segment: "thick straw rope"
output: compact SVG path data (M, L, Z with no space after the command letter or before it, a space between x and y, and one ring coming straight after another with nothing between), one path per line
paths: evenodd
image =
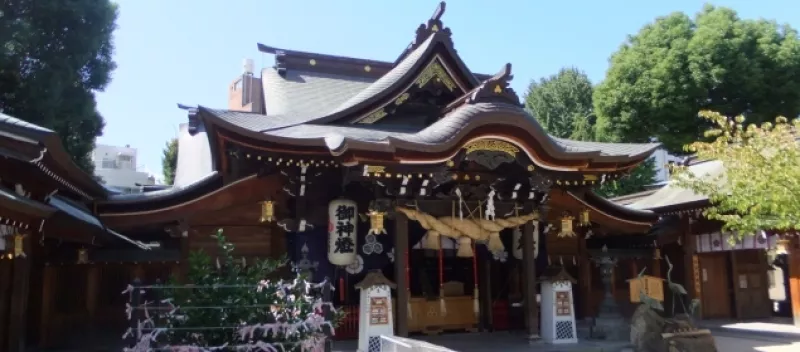
M396 210L403 213L411 220L417 221L427 232L427 239L423 245L427 249L440 249L440 236L444 236L458 240L461 248L467 247L465 254L472 252L469 245L470 241L486 242L489 250L493 252L505 250L498 234L504 229L513 228L522 225L529 221L538 220L538 213L534 212L530 214L505 218L498 218L491 220L470 216L463 219L453 216L446 216L437 218L418 210L401 207L396 207Z

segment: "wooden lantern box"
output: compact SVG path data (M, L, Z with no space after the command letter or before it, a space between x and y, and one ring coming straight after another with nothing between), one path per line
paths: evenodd
M630 295L630 301L633 303L639 303L641 300L640 293L643 292L649 297L661 302L664 302L664 279L657 277L647 275L643 275L642 277L628 280Z

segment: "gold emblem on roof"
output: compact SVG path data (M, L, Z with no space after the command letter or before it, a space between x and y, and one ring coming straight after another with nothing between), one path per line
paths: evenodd
M470 143L464 146L467 153L470 153L478 151L487 151L500 152L505 153L515 158L520 149L508 142L496 140L479 140Z
M316 64L316 60L314 59L310 59L309 63L311 66L315 66Z
M439 30L438 25L434 24L433 25L431 28L431 31L434 32L438 32Z
M364 69L366 72L370 72L371 71L371 67L368 65L367 64L364 68Z
M457 87L455 83L444 68L439 62L435 60L428 65L423 71L420 75L415 82L418 87L421 88L428 84L434 78L443 83L448 90L452 91L456 89Z
M382 107L366 116L365 118L359 121L358 122L358 123L367 124L373 123L379 120L388 115L388 114Z
M503 92L503 91L502 87L498 84L497 84L494 89L494 93L499 94Z

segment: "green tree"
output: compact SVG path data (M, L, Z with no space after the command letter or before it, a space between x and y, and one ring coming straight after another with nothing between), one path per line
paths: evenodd
M620 141L597 132L595 126L595 115L593 111L593 87L587 75L576 68L563 68L557 74L532 81L525 96L525 106L527 111L534 116L546 131L555 137L586 141ZM656 173L653 160L649 159L632 170L631 174L622 179L607 183L602 186L597 190L599 194L609 198L644 191L645 187L654 183Z
M705 136L714 140L696 142L687 146L687 151L694 152L701 159L721 161L725 169L724 174L714 177L689 173L686 168L678 168L675 179L679 185L709 197L712 205L703 212L707 218L723 221L725 230L735 231L741 235L756 233L761 230L800 230L800 200L797 196L800 192L800 146L797 141L800 136L800 121L795 120L791 123L781 117L770 123L744 125L745 118L740 115L734 118L729 118L719 113L705 111L700 114L715 126L706 131Z
M167 142L165 147L163 151L162 160L162 165L164 181L168 185L173 185L176 173L178 153L178 141L176 137Z
M598 133L615 140L631 142L645 142L655 137L671 152L680 151L684 145L697 140L708 125L696 120L696 112L705 109L717 111L727 116L745 115L750 122L760 123L778 116L796 117L800 112L800 42L797 31L786 25L779 25L773 21L740 19L732 9L707 5L693 19L681 12L657 19L629 38L611 58L607 78L595 88L594 99Z
M656 177L655 159L649 158L637 166L628 174L618 180L613 180L600 186L596 191L600 195L607 198L612 198L644 191L647 187L655 183Z
M563 68L557 74L542 78L537 81L532 81L525 96L525 109L536 118L545 130L555 137L577 140L594 140L594 119L592 99L593 87L587 75L576 68Z
M117 5L108 0L81 0L59 1L17 0L0 2L0 101L0 109L5 113L54 130L59 134L66 149L76 163L87 172L93 173L93 165L89 157L95 145L96 136L101 135L105 122L97 110L94 93L105 88L115 67L112 57L113 49L112 36L117 16Z

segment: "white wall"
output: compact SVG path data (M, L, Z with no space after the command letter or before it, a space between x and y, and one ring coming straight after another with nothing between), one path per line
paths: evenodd
M669 180L669 169L667 166L668 163L673 162L677 162L681 160L681 158L671 155L667 151L663 149L658 149L652 156L653 159L655 159L656 179L656 183L664 182Z
M147 185L155 184L155 179L148 172L140 171L137 165L137 150L128 146L124 147L98 144L92 154L92 159L95 166L95 174L103 179L107 187L119 189L124 192L136 192L140 191L136 184Z

